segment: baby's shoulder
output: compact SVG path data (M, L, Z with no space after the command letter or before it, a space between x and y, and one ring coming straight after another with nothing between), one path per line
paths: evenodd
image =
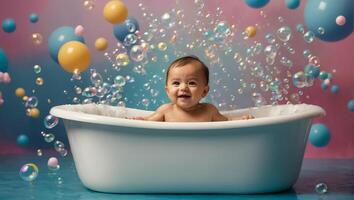
M166 103L168 104L164 104L159 107L156 111L156 112L160 112L163 113L171 109L172 109L172 104L170 103Z
M208 111L217 111L217 109L213 104L207 103L201 103L202 107L202 109L204 109Z

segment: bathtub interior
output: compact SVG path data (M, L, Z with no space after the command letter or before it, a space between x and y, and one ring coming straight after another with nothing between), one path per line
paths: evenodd
M324 112L321 108L321 111L318 111L319 107L313 105L301 104L287 104L285 105L279 105L275 106L269 105L258 107L247 108L228 111L221 111L221 113L227 116L241 116L247 114L253 115L256 119L261 118L281 117L286 116L297 114L304 114L316 111L317 113L320 112L320 114L324 115ZM140 116L141 117L146 116L154 112L152 111L142 110L131 108L122 107L105 105L99 104L80 104L76 105L64 105L56 107L63 112L88 114L89 115L96 115L108 117L113 118L127 118Z

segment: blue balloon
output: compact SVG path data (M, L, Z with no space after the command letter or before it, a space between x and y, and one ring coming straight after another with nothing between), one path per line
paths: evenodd
M30 22L32 23L36 23L37 22L39 18L37 14L36 13L32 13L29 17Z
M6 18L8 19L3 20L2 24L2 28L5 32L10 33L15 31L16 29L16 24L14 20L10 18Z
M321 87L323 90L327 90L328 89L328 85L324 83L321 83Z
M353 99L349 101L347 105L348 109L353 112L354 112L354 99Z
M259 8L264 7L267 3L268 5L269 0L244 0L247 5L253 8Z
M50 55L54 61L56 61L58 64L58 58L57 58L60 47L64 44L70 41L78 41L84 43L84 38L81 36L76 35L73 27L65 26L57 28L55 31L53 31L49 37L48 42L48 46Z
M8 68L8 59L4 51L2 51L4 50L0 48L0 72L7 72Z
M22 134L18 136L17 139L17 144L21 146L24 146L28 145L29 141L29 139L27 135L26 134Z
M333 85L331 88L331 92L335 94L339 92L339 86L337 85Z
M286 6L290 9L294 9L298 8L300 4L300 0L285 0Z
M322 147L326 146L329 142L331 138L331 135L329 130L324 124L318 123L317 124L313 124L310 131L309 139L312 145L313 145L316 147Z
M136 19L132 17L128 17L128 18L124 23L118 24L114 26L114 30L113 31L116 38L122 43L127 35L132 33L139 29L139 25L137 20ZM134 31L130 30L130 28L134 28L136 30ZM133 25L135 27L129 27L129 25Z
M354 0L312 0L306 2L304 13L305 24L307 25L308 29L314 33L316 37L324 41L338 41L345 38L353 32L353 18ZM336 23L336 17L343 15L346 19L346 23L341 26ZM324 29L324 33L322 35L317 31L320 27Z

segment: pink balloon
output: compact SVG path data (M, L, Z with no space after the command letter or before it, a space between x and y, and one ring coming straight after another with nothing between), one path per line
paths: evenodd
M337 17L336 20L337 25L342 26L346 23L346 18L343 16L341 15Z
M58 165L58 159L55 157L50 157L48 161L47 165L52 168L56 168Z
M0 100L0 107L4 102L4 101L1 97Z
M330 85L330 79L325 79L324 82L325 85Z
M75 34L78 36L82 36L84 32L84 27L81 25L77 25L79 26L76 26L75 30Z

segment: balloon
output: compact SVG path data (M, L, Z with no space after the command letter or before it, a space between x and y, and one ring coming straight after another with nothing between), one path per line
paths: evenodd
M298 8L300 4L300 0L285 0L286 6L290 9L294 9Z
M15 91L15 95L18 97L23 97L25 94L25 90L22 88L17 88Z
M331 135L329 129L323 124L317 123L319 124L313 124L310 131L309 139L312 145L316 146L317 147L322 147L326 146L329 142L331 138Z
M61 47L59 51L58 56L59 63L64 70L68 72L72 73L76 70L80 71L81 72L85 71L88 67L90 63L91 56L89 50L86 45L80 42L76 41L71 41L66 43Z
M267 3L268 5L269 0L244 0L247 5L253 8L259 8L264 7Z
M84 27L81 25L77 25L79 26L76 26L74 31L75 35L80 36L82 36L84 32Z
M15 31L16 29L16 24L14 20L10 18L6 18L8 19L3 20L2 24L2 28L5 32L10 33Z
M304 13L305 24L307 25L308 29L315 33L316 37L324 41L338 41L345 38L353 32L353 18L354 0L339 0L335 1L331 0L312 0L306 2ZM339 16L343 16L346 20L345 24L339 26L336 22L336 18ZM322 28L324 30L323 34L319 33L319 28Z
M138 30L139 30L139 26L138 22L135 18L131 17L128 17L128 18L125 22L114 26L114 34L117 39L121 42L124 42L125 37L129 34L133 33L132 30L131 26L135 26L134 31L134 32Z
M78 41L84 43L84 38L75 34L75 31L73 27L65 26L57 28L55 31L54 30L51 34L48 39L48 44L49 52L53 60L58 63L58 52L62 45L70 41Z
M29 17L30 22L32 23L36 23L37 22L39 18L37 14L36 13L32 13Z
M8 59L4 51L2 51L4 50L0 48L0 72L7 72L8 68Z
M108 45L108 43L106 39L102 37L101 37L97 39L96 38L95 45L96 50L101 51L105 51L103 50L107 49Z
M349 101L348 100L347 106L348 110L352 111L353 113L354 111L354 99L353 99Z
M124 3L118 0L112 0L107 3L104 8L103 13L104 16L107 21L113 24L116 24L124 22L127 19L128 15L128 10Z
M346 18L343 16L338 16L336 19L336 24L341 26L345 24L346 22Z
M248 26L245 31L248 37L251 38L255 36L256 34L256 28L253 26Z

